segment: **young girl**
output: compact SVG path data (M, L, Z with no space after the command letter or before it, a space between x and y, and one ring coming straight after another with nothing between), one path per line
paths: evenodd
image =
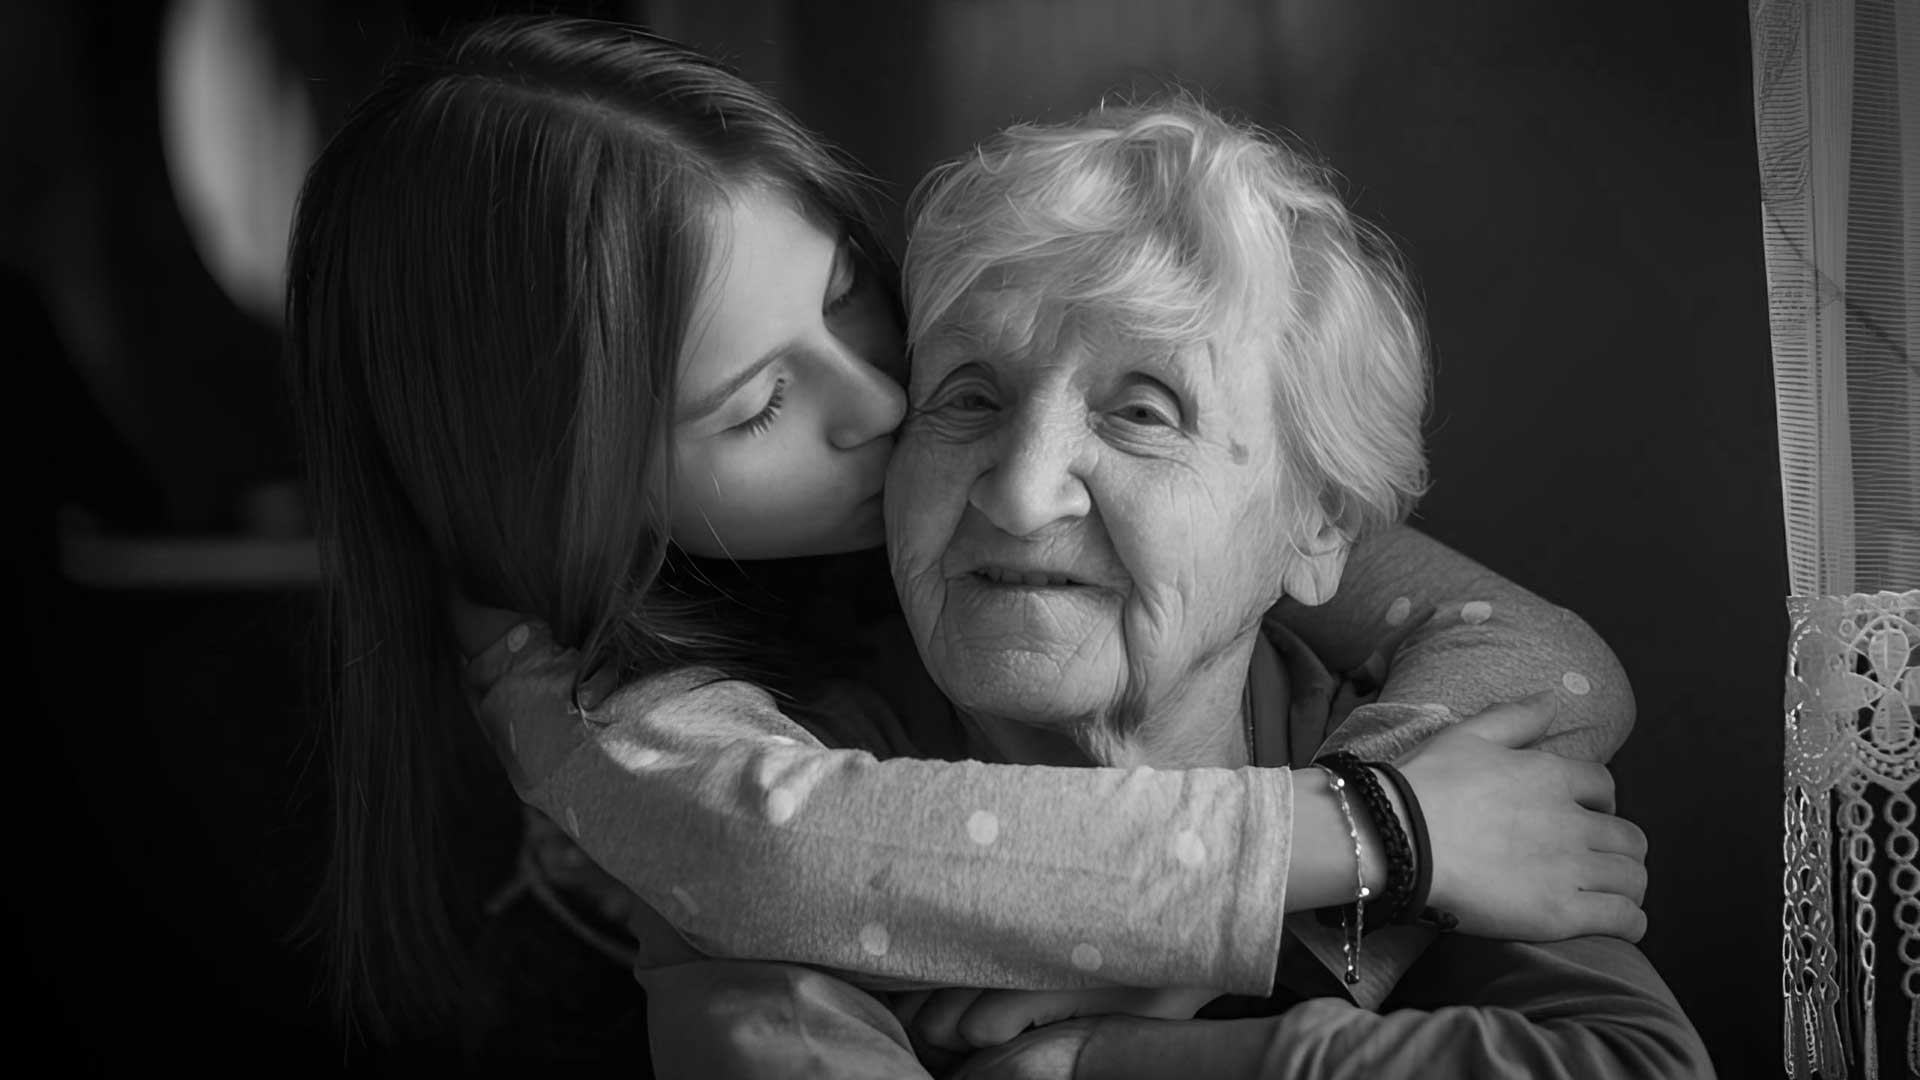
M481 711L528 798L639 898L635 924L657 950L808 962L883 983L1021 986L1202 985L1255 994L1271 988L1284 912L1351 900L1354 870L1331 793L1282 769L1168 771L1062 770L895 758L827 748L779 709L874 709L877 700L840 676L906 673L886 705L929 720L920 748L943 746L904 638L872 617L888 606L877 496L902 408L900 305L855 172L769 100L713 63L630 29L570 20L487 23L395 71L327 146L302 193L289 272L289 355L331 580L327 634L334 672L335 849L323 897L337 1001L382 1034L442 1022L464 993L489 844L508 829L461 675L467 653ZM1374 757L1397 755L1449 718L1546 688L1557 695L1556 749L1604 761L1631 725L1631 696L1612 656L1578 621L1408 530L1359 546L1340 592L1324 609L1277 613L1336 669L1393 658L1381 701L1354 710L1347 730ZM1545 861L1510 866L1497 854L1521 832L1549 849L1585 850L1565 829L1574 800L1524 795L1502 782L1509 751L1489 744L1470 769L1410 774L1425 799L1484 811L1432 839L1438 903L1479 933L1531 938L1640 933L1639 890L1589 894ZM1148 808L1190 809L1207 853L1177 883L1111 869L1184 859ZM1124 910L1063 953L1047 910ZM854 848L895 855L888 880L847 878ZM1173 908L1202 931L1176 941L1157 929ZM1008 902L1038 889L1054 898L1044 909ZM1385 876L1376 839L1366 872ZM1590 768L1566 762L1570 789Z

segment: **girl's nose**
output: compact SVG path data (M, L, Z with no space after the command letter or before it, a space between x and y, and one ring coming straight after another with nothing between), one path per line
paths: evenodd
M899 427L905 415L906 399L902 386L886 372L863 358L847 352L839 366L841 375L838 399L830 425L829 438L838 449L853 449L873 440L891 434Z

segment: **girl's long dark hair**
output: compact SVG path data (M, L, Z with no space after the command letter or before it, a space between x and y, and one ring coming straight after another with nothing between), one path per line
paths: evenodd
M542 618L589 662L629 670L726 659L728 644L697 594L658 587L668 550L670 431L677 368L695 288L708 258L706 217L716 200L744 183L772 185L882 261L864 184L846 164L764 95L713 62L631 28L576 19L522 18L484 22L395 69L329 143L305 181L294 226L287 305L288 359L328 578L324 632L328 647L334 847L313 922L325 946L333 1005L381 1039L445 1028L477 990L467 951L486 869L474 854L515 822L512 799L470 714L448 617L449 593Z

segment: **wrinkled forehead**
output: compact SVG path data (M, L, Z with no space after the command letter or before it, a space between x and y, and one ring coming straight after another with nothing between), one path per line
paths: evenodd
M1165 352L1206 346L1216 338L1216 327L1208 321L1204 297L1197 295L1129 295L1125 290L1089 288L1085 277L1066 271L1033 266L995 266L982 272L936 315L921 325L925 344L962 340L978 345L992 344L1005 351L1046 350L1070 339Z
M1070 319L1078 316L1064 300L1044 294L1031 279L1031 275L1016 274L996 269L988 271L952 300L937 316L924 324L921 347L933 351L961 350L972 354L1019 355L1056 346Z
M1009 365L1050 362L1068 352L1120 367L1186 368L1191 379L1228 377L1232 367L1262 363L1261 354L1233 320L1223 318L1202 290L1163 289L1159 295L1129 295L1126 291L1091 289L1036 267L1001 266L984 271L941 312L924 324L916 355L935 368L970 359Z

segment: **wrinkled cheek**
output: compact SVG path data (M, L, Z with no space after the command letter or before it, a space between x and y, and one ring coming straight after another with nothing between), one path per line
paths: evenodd
M1120 705L1125 699L1131 684L1131 650L1123 625L1116 621L1110 623L1099 633L1081 642L1079 661L1089 684L1089 691L1110 708Z
M944 584L935 574L926 571L910 572L903 577L896 577L896 583L910 632L924 660L931 663L942 648L943 616L946 598Z
M1130 599L1126 620L1130 694L1150 705L1180 691L1208 655L1233 643L1243 632L1246 612L1259 604L1244 593L1234 594L1220 588L1209 587L1215 582L1187 582L1184 589L1142 590Z
M940 562L966 505L966 491L954 469L944 466L929 453L924 439L908 435L899 442L888 469L884 500L884 515L890 565L904 603L913 582L923 577L937 580Z
M1181 597L1169 591L1143 589L1136 587L1136 591L1128 598L1123 620L1127 663L1134 692L1139 693L1149 688L1136 685L1154 674L1173 654L1181 641L1184 604Z
M929 468L922 440L906 435L897 443L886 472L883 500L887 540L890 550L900 549L911 545L914 539L911 533L914 524L926 517L931 484L938 476Z
M923 655L929 646L931 636L939 623L946 600L946 583L940 569L947 534L924 516L889 504L887 511L887 531L889 562L896 593L910 629Z
M926 450L926 439L910 425L898 435L893 454L889 460L885 481L887 491L891 494L896 491L912 491L925 481L930 470Z

